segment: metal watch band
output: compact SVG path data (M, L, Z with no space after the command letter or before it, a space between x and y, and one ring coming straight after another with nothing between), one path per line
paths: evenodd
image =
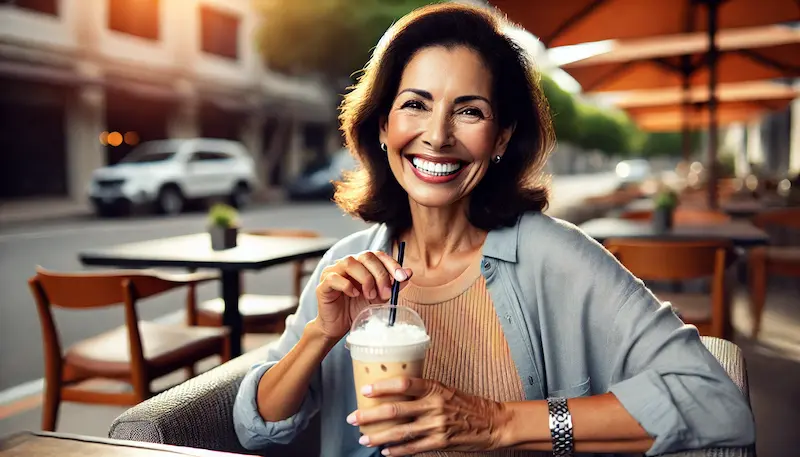
M571 415L567 406L567 399L561 397L557 398L547 398L549 413L549 423L553 452L554 457L571 457L573 454L573 428Z

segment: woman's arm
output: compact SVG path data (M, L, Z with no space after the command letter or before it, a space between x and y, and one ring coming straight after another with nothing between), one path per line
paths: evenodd
M415 378L396 378L372 384L369 391L362 391L367 397L406 395L416 399L412 401L393 403L358 411L348 416L347 421L355 426L399 418L415 419L411 422L363 437L359 443L372 447L390 445L382 451L383 455L409 455L433 450L482 451L505 449L552 451L547 400L539 400L501 403L462 393L434 381ZM611 393L596 396L568 399L568 405L572 417L574 450L578 452L599 453L641 453L650 449L654 441Z
M311 379L323 360L337 342L325 337L317 324L316 318L307 324L297 344L277 363L268 370L261 378L258 384L257 397L258 412L263 420L273 422L284 420L296 414L308 392Z
M598 453L624 453L645 452L652 446L653 440L632 416L626 410L613 394L603 394L590 397L568 399L568 408L572 417L574 448L575 452ZM507 423L501 430L500 447L525 450L548 451L552 450L549 422L548 406L546 401L523 401L502 404L502 408L508 418Z

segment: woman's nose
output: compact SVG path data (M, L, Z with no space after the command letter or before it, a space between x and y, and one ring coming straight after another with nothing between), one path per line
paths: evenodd
M424 143L434 150L438 150L453 145L452 125L450 117L444 110L435 110L428 120L423 138Z

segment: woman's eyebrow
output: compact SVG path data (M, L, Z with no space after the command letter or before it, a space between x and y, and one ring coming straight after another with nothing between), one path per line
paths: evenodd
M483 101L490 105L492 104L487 98L479 95L464 95L455 98L454 101L455 104L465 103L470 101L479 100ZM398 96L403 93L410 92L415 94L427 100L432 101L433 97L431 93L427 91L419 89L411 88L401 90L398 94Z

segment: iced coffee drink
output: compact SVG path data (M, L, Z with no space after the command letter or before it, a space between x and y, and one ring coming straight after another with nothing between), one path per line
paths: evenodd
M361 387L378 381L396 377L421 377L425 355L430 339L421 318L415 311L405 307L398 307L394 326L388 326L391 305L369 307L358 315L345 342L352 355L358 409L372 408L384 403L410 400L403 396L383 396L379 398L368 398L361 394ZM365 434L375 433L405 422L405 419L401 419L360 426L361 432Z

